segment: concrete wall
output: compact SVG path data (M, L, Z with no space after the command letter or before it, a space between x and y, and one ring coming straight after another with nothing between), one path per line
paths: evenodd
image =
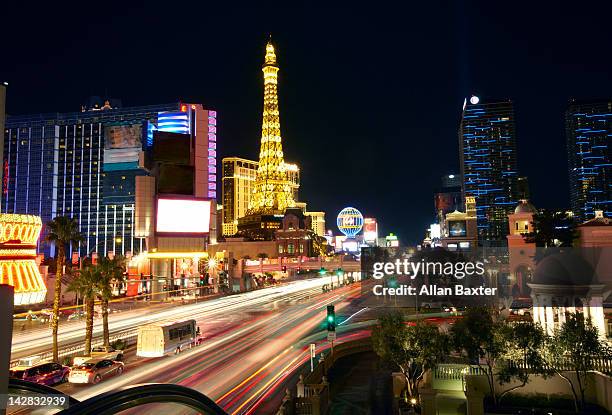
M531 376L530 381L526 386L512 391L513 394L526 395L543 394L547 396L562 396L573 399L571 388L567 381L557 375L546 379L540 376ZM609 411L612 412L612 378L600 372L590 372L587 379L586 398L588 402L597 404ZM468 375L466 380L467 388L466 394L475 393L489 394L489 387L485 375ZM520 384L520 382L512 382L501 386L496 383L496 392L499 393L509 388ZM575 379L575 374L568 372L564 374L576 384Z

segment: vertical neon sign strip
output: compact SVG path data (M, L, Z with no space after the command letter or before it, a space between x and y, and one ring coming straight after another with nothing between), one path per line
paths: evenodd
M7 159L4 160L3 171L3 192L6 196L8 193L9 173L9 168L8 161Z
M208 173L209 171L208 180L208 198L216 198L216 136L217 115L216 111L208 111Z

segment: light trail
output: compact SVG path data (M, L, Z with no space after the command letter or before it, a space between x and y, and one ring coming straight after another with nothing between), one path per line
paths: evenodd
M369 309L366 307L354 313L345 320L341 322L338 324L339 326L345 324L355 316Z

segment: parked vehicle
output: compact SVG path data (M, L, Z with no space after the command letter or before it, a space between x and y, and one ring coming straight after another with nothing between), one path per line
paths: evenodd
M442 304L440 308L441 308L442 311L450 313L455 313L457 312L457 308L455 306L448 304Z
M34 356L32 356L24 358L19 359L18 362L18 366L31 367L35 366L35 365L44 363L42 357L38 355Z
M155 323L139 327L138 332L136 355L140 357L161 357L169 353L173 353L177 354L194 343L196 338L196 320L187 320L185 321Z
M116 350L111 346L99 346L93 348L90 355L86 356L77 356L73 358L73 365L77 366L85 362L94 358L103 359L107 359L115 361L123 361L123 350Z
M9 373L12 378L23 380L49 386L52 386L67 381L70 369L66 366L55 363L40 363L33 366L18 366L11 369Z
M435 301L424 301L420 303L420 308L425 309L441 309L443 305L442 304L441 302Z
M68 315L67 319L70 320L75 320L84 319L86 316L84 312L82 311L76 311Z
M533 306L531 298L519 298L514 300L510 306L510 313L514 315L527 316L532 316L532 310Z
M107 359L91 359L70 369L68 380L70 383L83 384L96 384L110 376L123 374L124 370L124 363Z

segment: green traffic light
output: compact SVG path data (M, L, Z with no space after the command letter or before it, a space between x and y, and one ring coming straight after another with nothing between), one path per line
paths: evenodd
M330 323L334 321L334 317L330 315L330 316L327 317L327 319Z
M326 274L326 270L325 268L321 268L319 272L320 275L324 275Z

